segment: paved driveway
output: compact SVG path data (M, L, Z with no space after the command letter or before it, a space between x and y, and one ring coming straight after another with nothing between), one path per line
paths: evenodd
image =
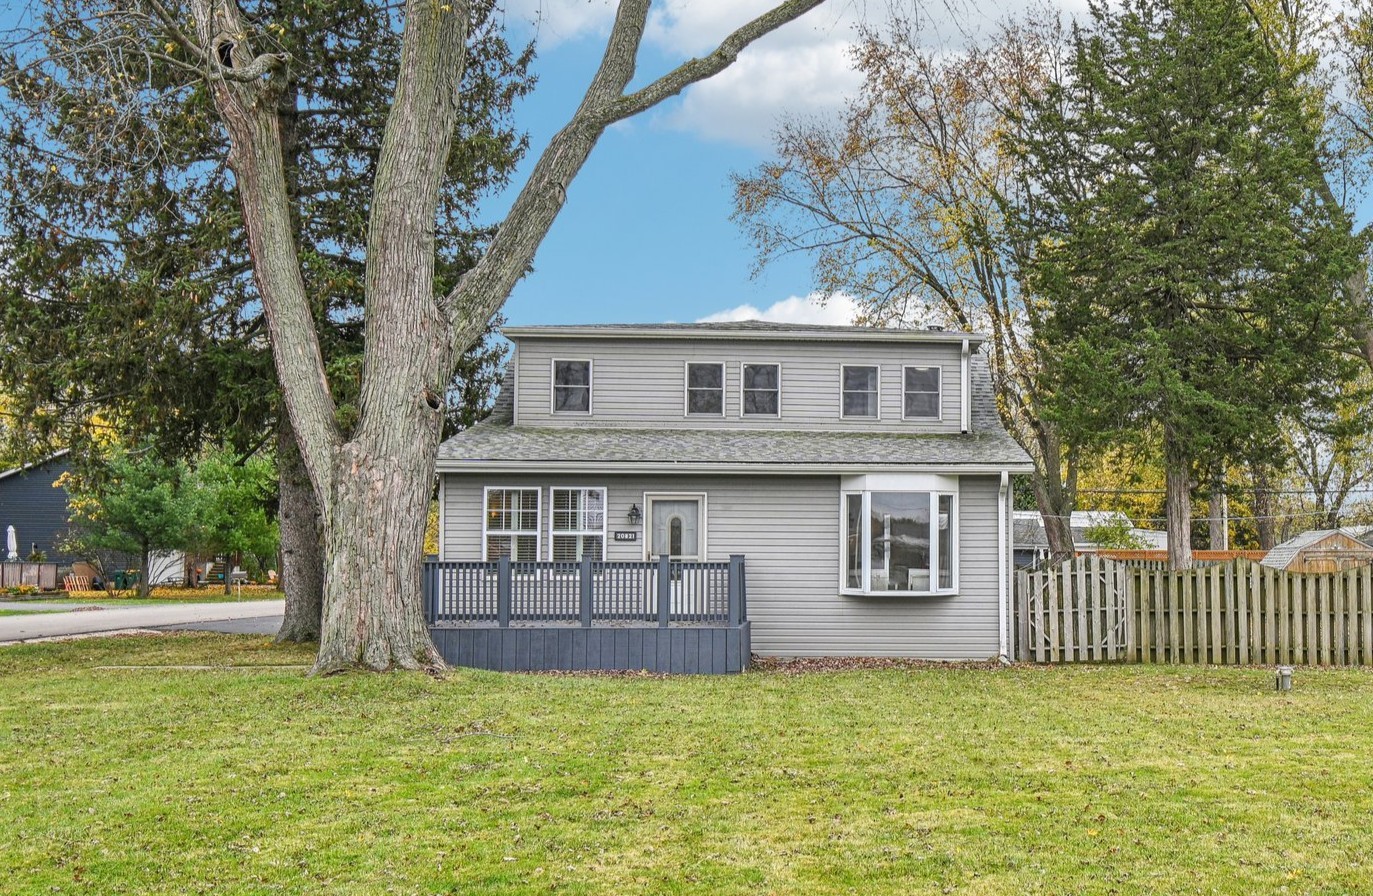
M104 608L96 610L40 612L17 616L0 616L0 644L34 639L130 630L197 630L271 634L279 628L284 610L284 600L274 600L183 604L152 606Z

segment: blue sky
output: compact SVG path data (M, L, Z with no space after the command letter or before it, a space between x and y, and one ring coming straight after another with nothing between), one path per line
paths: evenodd
M847 324L853 305L840 302L822 310L807 300L813 288L808 258L793 257L774 262L756 279L751 277L754 250L732 220L730 174L747 172L768 158L771 133L782 115L834 116L860 84L845 55L858 24L894 14L920 18L924 33L947 46L959 43L961 33L983 31L997 19L1022 13L1042 0L952 0L918 4L913 0L832 0L755 44L729 69L663 105L606 132L568 193L568 201L535 259L534 272L517 286L504 310L511 324L685 321L720 315ZM517 122L531 134L531 152L522 170L527 171L552 134L570 117L598 62L613 13L613 0L506 0L507 19L513 38L537 36L539 87L517 110ZM691 56L707 52L732 30L772 4L767 0L656 0L641 52L639 84ZM1085 14L1087 0L1049 0L1037 10L1054 9L1070 16ZM495 196L487 205L489 218L497 221L513 196ZM1367 203L1359 203L1358 217L1368 219Z
M731 70L650 112L609 129L568 191L568 200L535 259L534 272L518 285L504 309L510 324L689 321L747 306L796 320L848 320L846 307L821 310L805 300L812 288L808 259L786 258L752 279L753 248L729 217L732 205L731 173L749 171L768 157L769 136L782 113L834 115L858 77L848 70L844 49L853 34L853 3L816 10L746 53ZM536 34L540 84L517 110L517 122L530 132L532 146L526 172L553 133L570 117L599 60L612 11L606 0L543 2L515 0L507 13L513 34ZM640 59L640 84L691 55L706 52L730 31L767 6L765 2L694 0L661 4L650 24ZM503 195L488 202L488 216L497 220L514 195Z

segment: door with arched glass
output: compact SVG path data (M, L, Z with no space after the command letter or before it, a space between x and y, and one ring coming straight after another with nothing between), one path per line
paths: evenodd
M704 516L704 495L645 495L645 501L648 509L647 516L649 527L647 546L649 559L668 554L674 560L698 561L704 559L705 549Z

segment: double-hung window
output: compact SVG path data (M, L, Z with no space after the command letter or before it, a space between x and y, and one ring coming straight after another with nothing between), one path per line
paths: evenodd
M555 359L553 363L553 382L552 409L554 413L574 413L589 414L591 410L592 364L591 360L569 360Z
M941 372L939 367L904 367L904 415L906 419L919 419L938 420L941 415Z
M485 489L485 503L483 542L484 559L490 561L507 555L514 561L534 561L539 557L540 488L506 488L490 487Z
M744 363L741 372L741 416L780 416L781 398L780 364L754 364Z
M606 490L602 488L551 488L551 518L550 523L551 561L573 562L588 558L599 561L604 560L606 533Z
M720 363L686 363L686 415L724 416L724 365Z
M879 415L879 366L868 366L844 365L841 369L841 415L846 418L860 418L877 419Z
M927 490L883 490L844 491L843 498L843 519L844 557L843 588L846 592L877 595L910 594L950 594L957 590L957 503L955 491Z

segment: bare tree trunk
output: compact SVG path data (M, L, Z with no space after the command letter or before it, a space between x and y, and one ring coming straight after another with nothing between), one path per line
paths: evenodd
M1361 348L1363 356L1370 368L1373 368L1373 302L1368 294L1367 273L1366 264L1361 264L1358 271L1346 282L1350 300L1354 306L1357 314L1356 335L1361 341Z
M606 127L652 106L729 66L749 43L818 5L821 0L788 0L730 34L715 50L628 94L649 9L648 0L621 0L603 60L571 122L553 138L480 260L447 296L435 298L433 276L438 195L454 134L459 87L465 64L470 11L467 3L407 0L396 87L374 176L365 281L365 337L359 424L350 438L340 430L295 244L283 155L283 124L278 113L286 56L254 53L242 37L251 31L233 0L191 0L198 46L181 45L199 56L233 147L229 161L235 175L256 283L263 299L277 372L300 452L323 512L326 559L322 629L315 674L350 669L436 669L444 666L428 634L420 592L423 537L436 460L445 388L463 349L480 337L529 265L563 203L568 187Z
M282 563L281 580L285 598L283 623L276 637L277 642L315 642L320 638L324 584L323 523L314 490L303 464L288 417L283 414L278 433L279 515Z
M1270 470L1261 462L1253 462L1251 468L1254 485L1254 498L1253 505L1259 548L1265 551L1271 550L1279 541L1276 535L1275 509L1271 485Z
M397 454L380 445L368 449L353 441L342 448L344 462L325 529L327 560L325 611L315 674L324 674L359 667L376 670L393 668L440 669L444 664L433 645L422 613L421 576L424 532L438 438L415 432L408 450Z
M1227 499L1226 494L1225 467L1223 462L1217 462L1212 470L1211 477L1210 494L1208 502L1209 545L1211 550L1228 550L1229 543L1226 504Z
M1071 517L1076 501L1077 459L1072 451L1065 460L1059 440L1048 430L1047 425L1037 426L1035 444L1037 450L1036 467L1031 479L1032 487L1043 521L1051 559L1057 561L1072 559L1076 554L1071 525Z
M1165 426L1163 450L1165 467L1166 519L1170 568L1177 570L1191 569L1193 565L1191 534L1192 513L1191 500L1191 460L1181 448L1169 427Z
M138 588L139 596L145 599L150 597L150 568L151 546L146 542L141 545L139 580Z

